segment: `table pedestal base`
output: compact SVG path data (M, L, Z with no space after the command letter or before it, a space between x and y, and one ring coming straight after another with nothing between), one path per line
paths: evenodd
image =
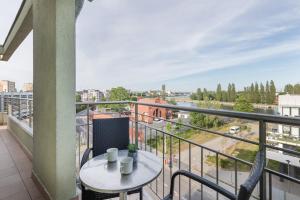
M120 192L120 196L119 199L122 200L127 200L127 192L122 192L121 194Z

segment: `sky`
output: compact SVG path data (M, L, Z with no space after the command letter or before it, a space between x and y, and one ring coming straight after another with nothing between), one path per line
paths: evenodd
M78 90L91 88L104 89L120 86L135 90L159 89L162 84L166 84L166 89L192 91L199 87L213 90L219 82L226 88L228 83L235 83L237 88L241 89L252 82L262 82L273 79L280 90L287 83L300 83L300 1L290 0L192 0L94 0L94 2L86 2L76 24L76 67L77 71L76 86ZM0 62L0 79L10 79L16 81L19 88L24 82L32 82L32 34L30 34L8 63ZM0 15L0 43L4 40L21 1L0 0L0 5L5 2L6 8Z

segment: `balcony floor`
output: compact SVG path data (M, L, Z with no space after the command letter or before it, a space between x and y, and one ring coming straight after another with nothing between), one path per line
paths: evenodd
M0 200L44 200L42 194L31 178L32 163L15 139L7 130L5 126L0 126Z

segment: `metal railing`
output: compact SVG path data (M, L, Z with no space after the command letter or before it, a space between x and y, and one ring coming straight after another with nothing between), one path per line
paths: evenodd
M287 155L292 156L300 161L300 154L299 149L282 148L266 141L269 126L273 124L280 124L300 127L300 118L286 117L254 113L247 113L223 110L206 109L169 105L144 103L128 101L116 101L114 102L79 102L75 104L78 111L76 118L77 156L78 162L76 162L79 170L79 165L83 151L92 145L92 117L95 113L94 108L99 107L112 108L110 111L100 112L105 114L130 117L130 133L131 143L136 143L141 150L150 151L163 159L163 170L161 175L153 183L149 185L149 188L158 199L162 199L169 191L170 181L173 172L179 169L185 169L216 182L216 183L237 194L239 189L239 185L244 181L247 176L252 165L252 160L243 158L228 153L226 149L214 148L224 141L219 138L224 138L229 141L233 141L230 148L238 143L242 143L251 146L256 146L257 150L278 152L282 155ZM300 174L300 168L290 165L290 162L284 163L276 162L280 169L275 169L270 165L266 165L263 176L258 186L251 197L254 199L297 199L300 193L298 189L300 182L299 178ZM227 118L236 119L235 123L244 123L243 120L257 125L257 129L250 135L255 137L228 134L221 129L200 127L188 122L190 121L183 122L170 118L153 116L153 114L146 113L141 111L141 107L146 107L156 110L157 108L166 109L175 113L179 111L184 111L192 113L199 113L208 116L216 116L221 119ZM224 199L221 195L210 190L202 185L199 186L190 180L180 177L175 188L175 197L179 199ZM8 97L5 101L5 105L11 105L11 114L32 128L33 116L33 103L31 98ZM173 126L179 126L186 130L197 130L199 135L206 134L205 137L215 136L210 140L206 140L202 142L192 137L186 137L179 131L166 129L167 124ZM208 143L215 140L217 141L216 146L208 145ZM229 163L230 167L223 166ZM294 170L294 175L290 172ZM266 158L267 162L271 160Z
M4 105L5 111L6 111L11 115L15 117L22 122L26 124L31 128L32 128L33 124L33 99L31 98L11 97L7 97L5 98L4 99Z
M234 145L238 142L256 146L259 151L277 150L287 154L292 155L299 160L300 156L300 152L296 150L274 146L266 141L267 131L269 125L276 124L281 124L300 127L300 118L286 117L254 113L249 113L221 110L195 108L170 105L156 104L127 101L119 102L79 102L76 106L84 106L85 112L78 115L79 118L85 118L76 126L81 128L88 134L82 138L81 133L78 137L78 160L79 162L83 149L91 145L90 137L92 134L91 108L106 105L111 105L119 114L121 107L117 108L114 105L120 105L129 106L131 113L123 112L120 113L130 115L130 126L131 142L138 144L140 149L152 152L161 157L163 161L163 170L161 175L154 183L150 184L150 188L157 197L161 199L166 195L169 189L171 176L174 171L178 169L185 169L203 176L219 184L237 194L240 185L245 179L252 164L252 160L239 158L233 155L229 155L225 150L217 150L212 147L191 138L187 138L170 130L166 130L166 123L177 125L190 129L197 130L210 135L214 135L217 140L223 142L218 138L225 138L226 140L235 141L231 144ZM146 106L150 108L159 108L171 110L174 112L181 111L186 111L194 113L200 113L205 115L238 119L236 123L242 123L243 119L257 124L257 139L228 134L222 131L211 128L199 127L189 123L179 122L175 120L153 116L154 115L139 112L140 106ZM300 192L295 188L299 187L300 180L289 173L292 166L288 165L288 173L284 173L284 170L275 170L268 166L265 167L264 174L252 196L253 199L296 199ZM209 197L212 199L224 199L220 194L213 192L201 185L200 187L191 181L179 178L175 193L178 199L186 198L187 199L206 199ZM145 118L157 119L161 121L162 126L155 126L154 123L149 123ZM225 160L232 165L229 169L223 169ZM280 166L285 166L285 163L275 163ZM277 197L282 194L282 198ZM297 171L297 167L293 168Z

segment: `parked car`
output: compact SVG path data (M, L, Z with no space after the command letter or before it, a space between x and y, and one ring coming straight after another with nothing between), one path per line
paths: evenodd
M229 133L232 134L238 134L236 133L240 132L240 130L241 130L239 126L234 126L230 127Z

